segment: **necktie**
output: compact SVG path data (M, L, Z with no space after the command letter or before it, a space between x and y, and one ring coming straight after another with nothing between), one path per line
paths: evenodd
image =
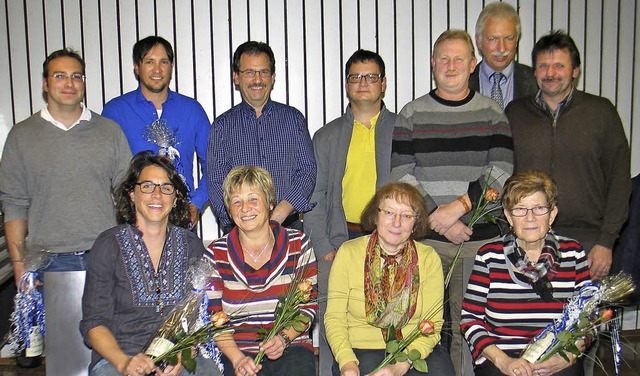
M504 102L503 95L502 91L500 87L500 83L502 79L504 76L501 72L496 72L492 74L493 84L491 91L491 98L497 102L500 106L500 107L504 108Z

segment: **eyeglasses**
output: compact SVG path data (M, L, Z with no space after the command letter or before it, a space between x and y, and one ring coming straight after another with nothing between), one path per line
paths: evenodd
M69 74L58 72L54 73L49 77L51 77L57 81L61 82L66 81L70 77L72 81L77 82L85 82L86 76L78 73L70 74Z
M239 71L240 74L247 78L254 78L257 73L259 74L261 78L266 78L270 77L272 73L271 70L267 69L260 70L246 69L247 70Z
M417 217L417 215L405 213L397 213L390 211L384 209L378 208L378 212L382 215L383 218L390 221L395 220L396 216L399 216L401 222L409 222L414 221Z
M511 215L515 217L525 217L528 213L530 211L536 216L542 216L546 214L551 210L551 206L536 206L532 208L525 208L521 207L512 209L510 211Z
M160 192L165 195L172 195L175 191L175 186L170 183L166 183L158 184L148 181L140 182L134 184L139 186L141 192L147 194L151 194L155 192L156 187L160 187Z
M363 78L365 78L368 84L372 84L378 82L382 75L380 74L368 73L370 74L351 74L347 75L347 79L349 83L361 83Z

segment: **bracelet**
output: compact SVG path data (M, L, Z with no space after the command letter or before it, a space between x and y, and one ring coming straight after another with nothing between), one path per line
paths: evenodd
M287 334L282 331L280 331L279 333L278 331L278 336L282 339L285 345L285 349L289 347L291 344L291 340Z
M466 201L463 196L459 196L458 198L457 196L457 201L459 201L463 206L465 210L465 214L471 212L471 209L469 205Z

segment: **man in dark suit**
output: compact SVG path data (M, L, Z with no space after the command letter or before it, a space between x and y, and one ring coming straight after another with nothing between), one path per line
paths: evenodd
M501 2L495 2L484 7L477 20L475 36L477 46L483 58L470 77L469 82L470 88L496 100L503 108L514 99L535 95L538 89L532 68L514 61L521 32L520 20L517 12L511 5Z

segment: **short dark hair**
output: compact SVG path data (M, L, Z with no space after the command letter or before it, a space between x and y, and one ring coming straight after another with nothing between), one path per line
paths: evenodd
M134 64L139 65L142 61L145 56L157 45L161 45L165 50L169 59L172 64L174 63L174 52L172 47L170 43L165 39L161 37L157 36L149 36L145 38L140 40L134 44L132 56Z
M77 60L81 64L82 70L82 74L85 75L85 63L83 59L78 52L68 47L63 49L57 50L48 55L46 59L43 64L43 78L46 79L49 75L49 63L53 60L57 58L64 57L69 57Z
M555 30L540 38L536 43L532 51L532 63L535 70L538 55L543 52L548 52L558 50L567 49L570 55L572 63L572 68L580 67L581 63L580 54L574 41L568 34L561 30Z
M157 155L150 151L143 151L135 155L126 173L124 181L117 187L115 192L116 212L118 223L127 223L135 225L136 221L136 212L134 204L131 199L130 194L134 189L138 179L143 170L149 166L155 166L161 168L166 171L170 181L175 187L176 197L176 203L169 214L169 222L180 227L187 228L190 223L190 216L188 190L186 185L178 173L170 159Z
M385 64L383 60L380 55L372 51L361 49L359 49L349 58L345 65L345 77L349 75L350 67L355 63L362 63L372 61L378 65L382 79L385 77Z
M270 69L272 74L275 73L275 59L274 54L270 46L263 42L252 41L248 41L238 46L234 53L233 58L232 68L235 73L240 73L240 59L243 54L258 55L263 53L267 55L270 61Z
M398 182L393 182L385 185L378 190L373 197L367 204L361 215L361 221L363 228L367 231L373 231L377 228L378 209L383 200L388 199L393 199L400 203L410 206L416 213L416 218L412 238L419 239L428 235L429 231L427 210L425 201L421 193L414 187L408 183Z

